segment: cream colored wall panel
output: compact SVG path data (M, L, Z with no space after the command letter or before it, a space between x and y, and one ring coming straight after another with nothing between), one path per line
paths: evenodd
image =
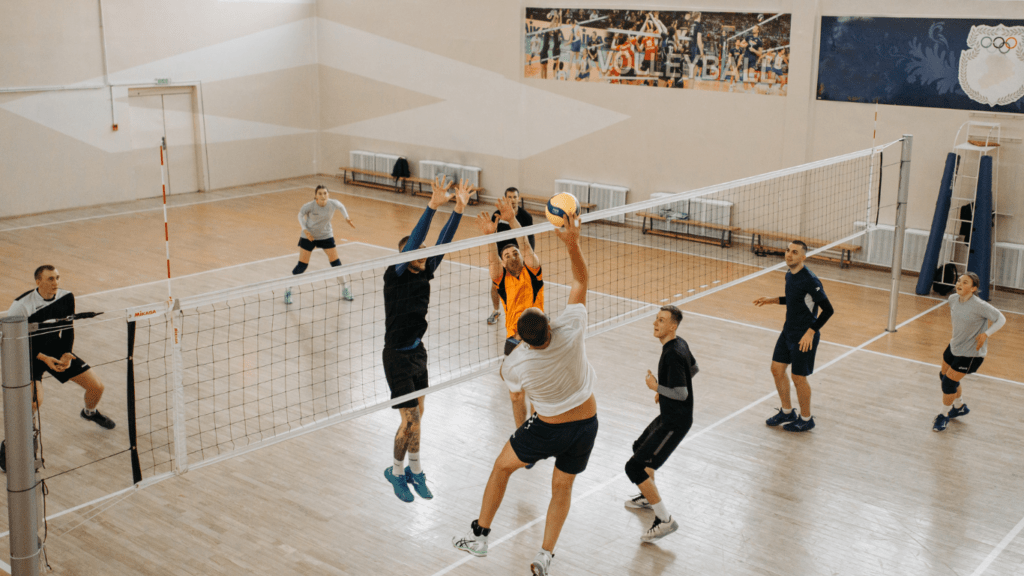
M315 165L316 153L316 133L306 133L237 141L222 141L208 144L211 185L214 189L312 174L316 173Z
M130 119L129 123L133 149L131 154L133 167L134 184L132 188L133 198L148 198L162 195L163 182L160 161L160 148L164 134L164 115L162 94L129 97Z
M0 2L0 87L7 88L33 86L51 86L68 85L102 75L103 65L99 26L100 16L98 2L83 1L69 2L62 0L37 0L27 1L10 0Z
M287 69L216 81L203 81L203 99L207 113L224 117L315 130L319 128L316 112L319 95L316 88L318 77L318 65L305 65Z

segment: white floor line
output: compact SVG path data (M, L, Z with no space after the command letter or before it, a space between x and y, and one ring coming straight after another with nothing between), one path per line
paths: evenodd
M136 210L78 218L74 219L10 228L0 228L0 233L43 227L53 226L70 223L142 213L164 210L162 205L151 208ZM169 209L192 206L269 194L295 190L298 189L312 187L312 185L307 185L300 184L291 187L262 192L257 192L235 196L205 200L196 202L170 205L166 206Z
M727 416L685 438L679 445L684 445L692 442L701 436L765 401L777 396L777 392L771 392ZM842 354L828 362L814 372L819 373L834 364L888 334L888 332L883 332L856 347L851 348ZM489 544L488 549L498 546L524 531L546 519L546 515L540 516L514 530L501 538ZM627 476L622 472L577 497L572 498L575 504L606 488L613 483L621 480ZM431 576L442 576L472 559L473 555L467 555L459 560L436 572ZM900 327L912 321L926 312L904 322Z
M1019 523L1005 536L974 571L970 576L981 576L1006 547L1024 528L1024 517Z

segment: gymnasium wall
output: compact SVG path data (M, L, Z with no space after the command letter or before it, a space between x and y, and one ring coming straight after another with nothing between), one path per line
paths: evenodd
M0 217L159 196L159 137L142 139L133 125L128 86L156 89L158 77L170 80L166 87L192 86L192 110L199 147L190 157L198 172L198 189L212 189L316 173L317 81L314 29L315 4L310 1L268 2L194 0L160 3L126 0L81 1L0 2L0 180Z

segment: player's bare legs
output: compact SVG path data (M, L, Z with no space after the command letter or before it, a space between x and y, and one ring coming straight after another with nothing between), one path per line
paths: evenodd
M507 441L494 464L485 489L478 522L479 526L489 528L503 499L511 473L527 465L519 460L511 446L511 442Z
M793 383L796 389L800 410L800 415L805 419L811 417L811 388L806 377L793 374L792 377Z
M104 386L95 375L92 369L70 379L85 390L84 400L86 409L91 410L95 410L104 392Z
M549 552L553 552L562 528L570 509L572 495L572 491L575 475L563 472L556 467L553 471L552 482L552 496L547 513L544 538L542 548Z
M790 393L790 381L787 375L787 371L788 365L778 362L772 361L771 370L779 396L781 403L781 407L789 412L792 408Z

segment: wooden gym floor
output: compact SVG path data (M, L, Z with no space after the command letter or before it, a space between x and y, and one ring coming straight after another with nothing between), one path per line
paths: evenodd
M621 502L636 491L622 473L633 440L658 412L642 376L657 365L660 346L651 335L650 316L589 338L586 348L597 371L600 432L589 467L576 481L573 506L557 548L552 574L817 574L998 575L1024 573L1024 434L1024 360L1024 297L995 291L992 303L1007 313L1008 325L992 339L982 372L965 380L965 396L972 413L940 435L930 429L940 401L937 366L951 327L942 299L912 295L914 278L904 277L896 334L886 333L889 274L812 262L838 312L823 331L813 383L816 430L799 436L763 426L778 404L768 367L784 312L781 307L754 308L753 298L782 293L782 273L772 273L691 302L680 330L699 360L694 428L656 477L660 489L681 530L652 546L638 543L653 515L624 509ZM476 516L492 461L514 427L508 397L495 374L428 395L421 451L435 499L402 504L383 478L398 420L393 410L382 410L132 490L126 454L89 464L127 446L121 336L88 338L87 334L122 334L123 319L101 317L77 333L76 350L93 363L108 388L101 406L119 425L109 433L79 419L80 389L47 378L43 420L49 521L48 558L56 574L525 574L542 538L552 463L515 473L494 525L488 558L471 558L449 544ZM190 295L287 275L295 261L296 208L309 199L314 184L325 181L353 214L356 230L335 219L339 252L346 263L379 256L412 228L426 200L360 188L346 188L331 178L305 178L169 199L174 295ZM63 287L76 293L79 310L112 310L166 299L162 214L158 200L0 220L0 302L6 303L33 286L31 271L44 261L59 266ZM477 235L476 227L464 220L456 239ZM326 259L317 252L310 269L327 268ZM445 219L437 217L431 240Z

